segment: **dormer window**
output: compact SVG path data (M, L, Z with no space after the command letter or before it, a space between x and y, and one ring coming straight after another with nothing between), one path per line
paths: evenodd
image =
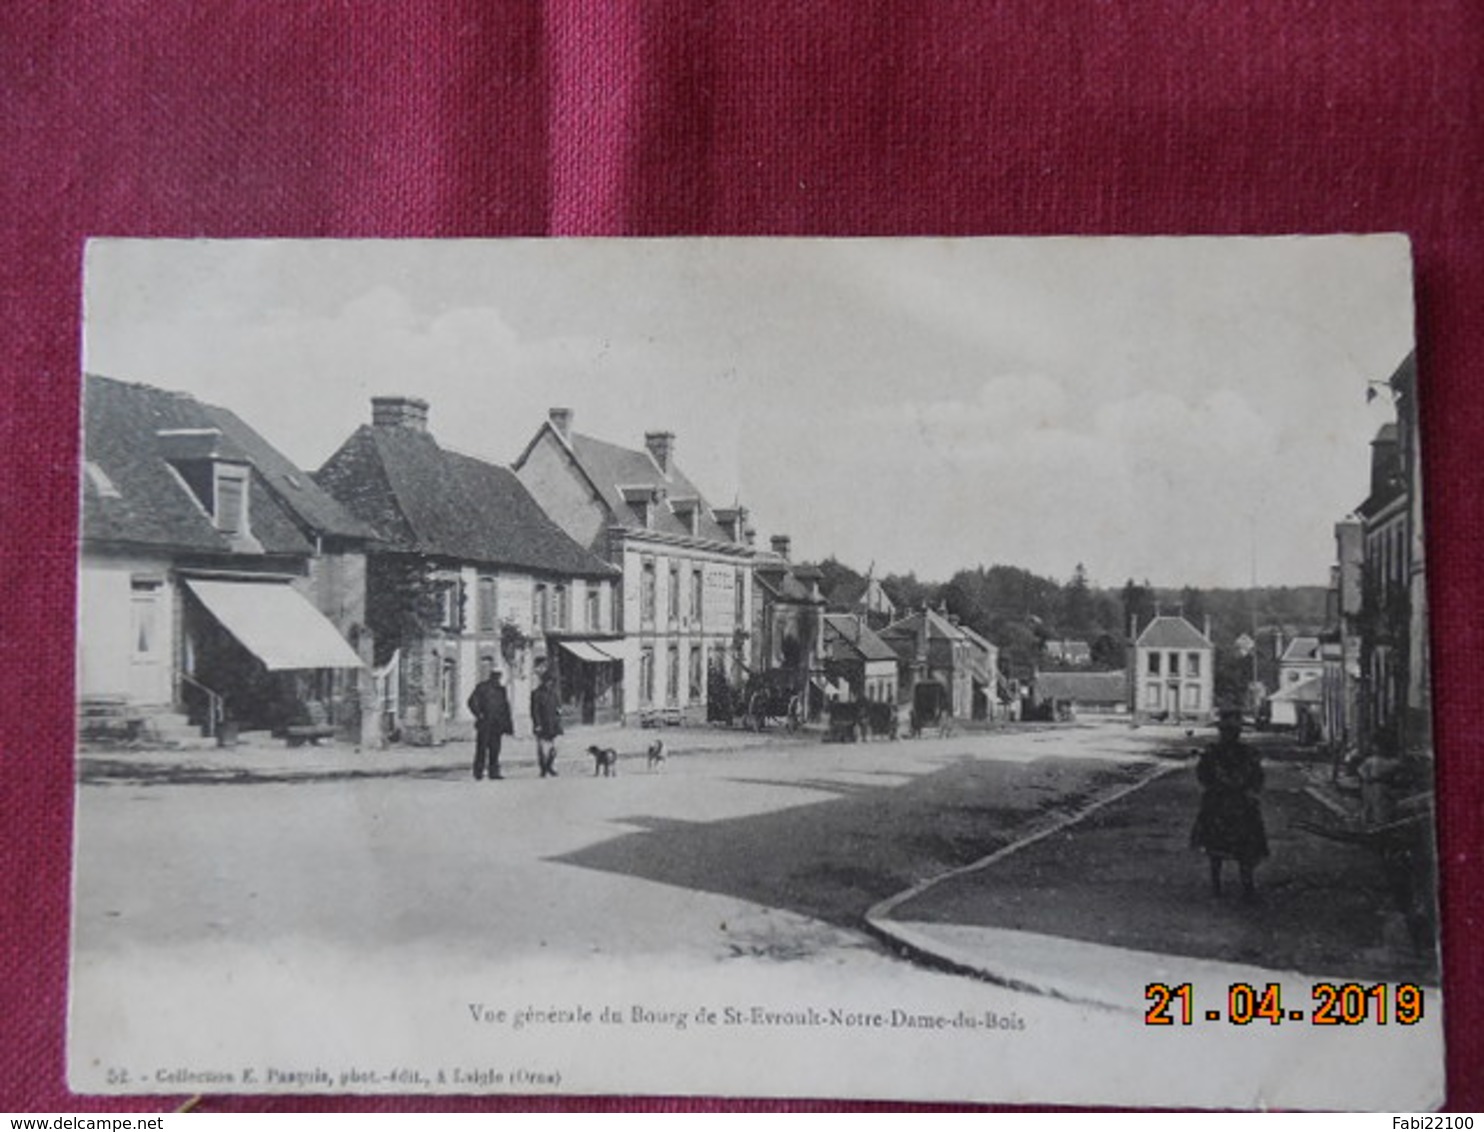
M700 500L693 498L672 498L670 502L672 511L690 535L695 536L699 533L700 509Z
M230 535L244 534L248 532L248 469L242 465L218 464L214 469L214 524L220 530Z
M654 509L658 499L658 491L650 485L620 487L621 494L630 508L636 522L645 529L653 529Z

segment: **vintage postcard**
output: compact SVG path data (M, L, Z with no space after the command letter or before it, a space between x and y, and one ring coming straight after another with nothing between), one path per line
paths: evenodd
M1419 1109L1444 1098L1427 629L1410 250L1403 236L1261 239L93 241L86 254L70 1086L80 1093L650 1094L1262 1108Z

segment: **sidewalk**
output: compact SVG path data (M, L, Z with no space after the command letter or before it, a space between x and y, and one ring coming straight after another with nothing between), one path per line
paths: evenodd
M118 782L159 783L318 781L361 778L429 777L448 778L472 775L473 740L424 747L400 745L378 750L332 741L290 748L282 739L261 738L222 748L84 748L78 755L79 781L86 783ZM651 729L615 724L583 726L570 730L559 740L557 768L563 773L592 774L592 761L585 751L590 744L617 749L621 768L636 759L642 764L649 743L662 738L668 757L732 751L791 742L820 742L817 732L792 734L776 728L761 733L726 727L671 727ZM501 770L508 776L536 775L535 740L529 736L507 737L502 747Z
M1437 955L1414 950L1394 904L1377 854L1318 836L1300 825L1328 817L1309 792L1313 768L1269 739L1263 749L1267 782L1262 801L1272 856L1258 868L1258 900L1244 903L1231 864L1222 897L1210 894L1205 857L1187 844L1199 797L1193 761L1166 764L1134 788L1066 825L876 905L866 917L873 931L918 957L1000 983L1068 999L1124 1009L1146 1009L1144 989L1149 982L1194 983L1198 991L1224 991L1231 982L1278 983L1307 1002L1313 980L1438 984Z

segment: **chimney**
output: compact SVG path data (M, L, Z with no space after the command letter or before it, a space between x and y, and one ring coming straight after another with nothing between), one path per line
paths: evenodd
M771 545L774 553L786 561L790 559L791 541L790 535L774 535L771 539Z
M1204 618L1204 634L1208 641L1212 640L1211 636L1212 626L1210 614L1206 614Z
M571 408L553 407L548 410L549 421L557 433L564 441L570 439L570 427L573 414Z
M662 472L669 476L675 445L675 433L667 431L645 432L645 443L647 448Z
M402 396L372 397L372 425L379 427L398 427L426 433L429 403L424 399Z

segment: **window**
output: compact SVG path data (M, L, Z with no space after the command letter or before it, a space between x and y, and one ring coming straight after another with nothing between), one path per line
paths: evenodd
M653 558L647 558L643 560L641 582L641 617L644 624L653 624L656 616L656 593L657 581L656 564Z
M668 618L672 622L678 621L680 614L680 567L678 562L671 562L669 568L669 587L667 597Z
M1149 710L1159 710L1161 707L1161 685L1151 682L1146 685L1145 707Z
M534 627L539 631L546 631L550 623L550 599L547 584L538 582L533 588L533 598L532 619Z
M1159 675L1161 671L1161 653L1152 650L1147 653L1147 670L1150 675Z
M689 668L689 701L694 702L699 702L704 698L703 689L703 675L702 650L699 645L692 645L690 649Z
M455 579L448 579L439 586L438 599L440 606L440 625L446 632L460 632L463 627L463 594L461 581Z
M1189 652L1186 657L1186 675L1193 678L1199 678L1201 675L1201 654L1198 652Z
M554 600L553 627L559 630L563 630L569 628L569 592L567 586L558 584L554 588Z
M690 617L693 622L699 624L702 618L703 600L703 571L698 567L691 572L690 603Z
M586 607L585 624L588 631L598 631L600 627L601 595L600 584L589 582L585 595Z
M641 705L646 706L652 705L654 701L655 679L654 665L655 661L653 647L641 647L639 667L639 697Z
M132 591L131 614L131 633L136 657L154 657L159 648L158 633L158 599L163 587L161 582L150 580L133 579L131 586Z
M680 668L679 649L677 645L672 645L668 647L667 666L666 699L667 704L674 705L678 703Z
M498 614L496 580L493 575L480 575L478 579L477 623L479 631L485 633L494 632L498 626Z
M735 626L739 629L745 628L746 610L746 600L745 577L744 571L739 568L735 570L734 585L735 617Z
M215 472L214 484L215 490L215 510L214 521L217 528L225 533L232 534L244 533L248 530L247 515L247 470L239 467L218 467Z
M1201 689L1199 685L1190 684L1185 686L1183 710L1192 712L1201 710Z
M1172 677L1178 677L1180 674L1180 665L1181 655L1177 652L1170 652L1168 655L1168 675Z

